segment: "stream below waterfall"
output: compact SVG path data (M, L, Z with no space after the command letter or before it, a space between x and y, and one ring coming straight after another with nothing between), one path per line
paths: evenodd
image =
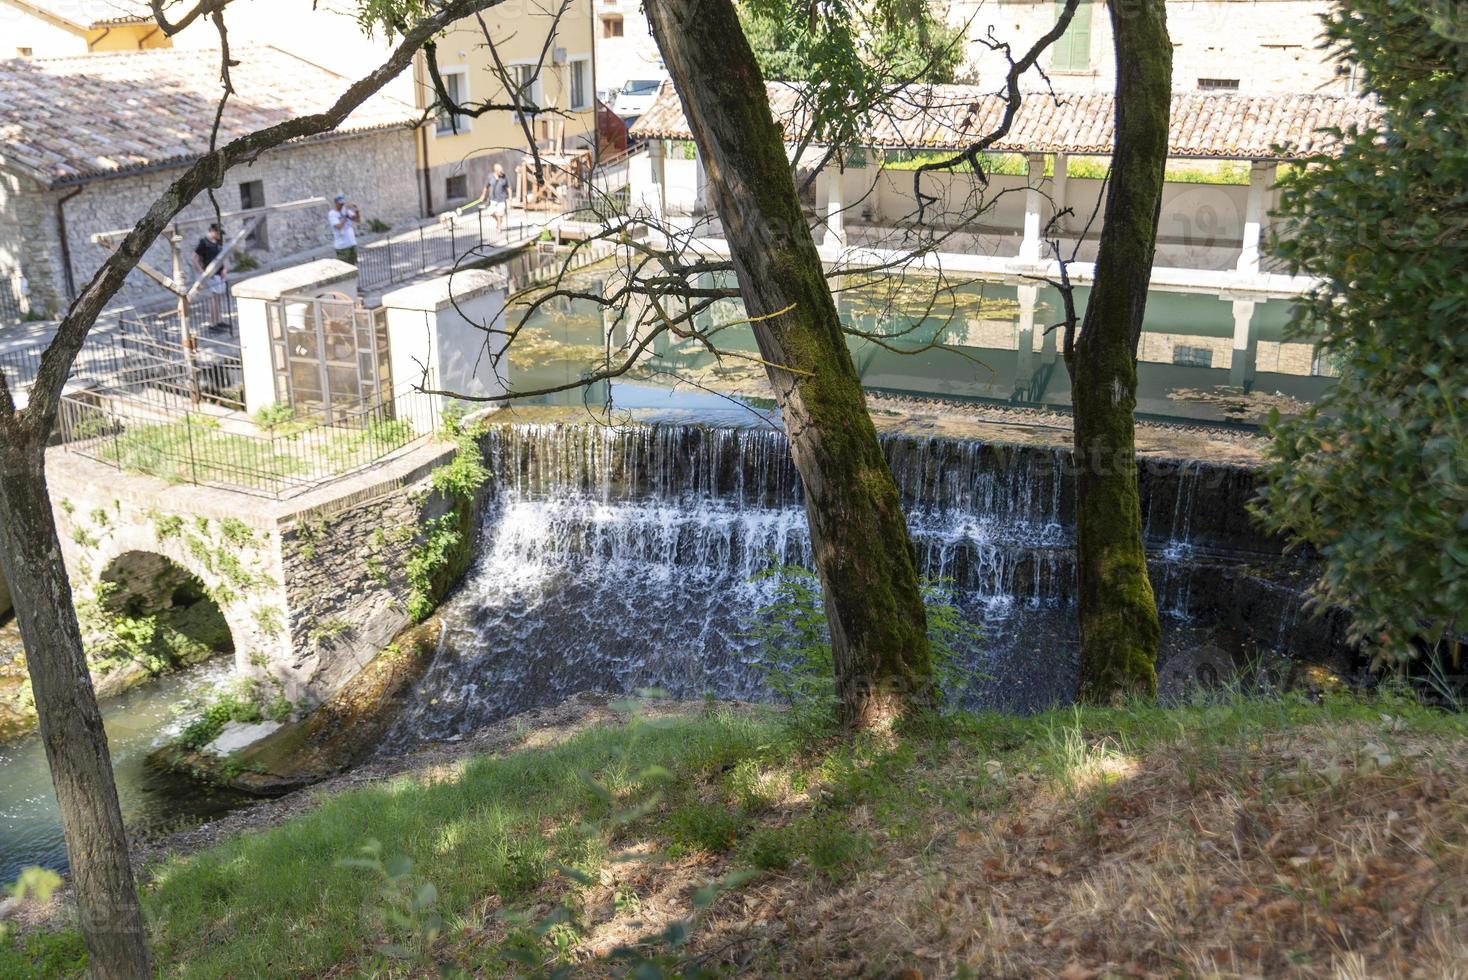
M228 657L147 682L101 704L123 816L132 835L162 832L227 811L241 803L241 795L210 791L185 778L160 772L146 764L147 754L180 730L177 705L229 676L233 658ZM23 867L33 864L64 871L67 863L59 813L41 738L35 733L0 744L0 884L12 882Z

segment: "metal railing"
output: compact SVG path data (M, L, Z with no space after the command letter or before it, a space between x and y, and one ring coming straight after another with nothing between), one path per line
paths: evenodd
M0 353L0 371L12 395L28 389L33 383L39 369L43 347L35 346L17 350Z
M146 322L122 318L113 339L117 352L115 372L107 380L108 386L116 390L135 392L145 388L158 389L191 402L207 401L234 409L244 409L243 367L239 343L206 334L183 338L176 322Z
M270 428L260 428L240 414L207 408L196 409L165 390L153 388L150 396L102 389L67 394L61 401L56 440L66 450L129 472L142 473L177 483L190 483L279 498L294 495L363 470L377 461L431 437L441 422L440 400L418 391L403 390L382 401L337 415L332 421L284 419Z
M358 287L360 291L372 291L407 280L431 270L449 270L475 250L501 248L517 244L539 235L547 223L558 215L539 212L532 218L522 211L511 211L503 227L496 229L484 209L480 208L447 221L423 224L406 233L383 233L381 237L363 242L358 246Z

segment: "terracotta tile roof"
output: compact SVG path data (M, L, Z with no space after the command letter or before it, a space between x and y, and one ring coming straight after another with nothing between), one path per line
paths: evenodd
M158 50L49 59L0 60L0 164L27 171L48 184L67 183L159 165L184 164L206 151L220 92L218 50ZM231 71L236 93L228 102L219 133L223 141L299 115L325 110L350 85L348 79L271 46L232 46L232 54L240 64ZM381 93L357 109L335 133L341 134L408 125L419 117L415 108Z
M1380 113L1373 102L1351 97L1310 94L1247 95L1235 93L1178 93L1172 98L1170 156L1232 159L1293 159L1328 150L1333 138L1317 131L1324 127L1368 126L1378 123ZM948 149L966 146L997 128L1004 109L1003 99L975 86L941 85L912 90L872 124L869 145L874 147ZM1106 93L1064 94L1059 103L1046 92L1026 95L1009 135L992 148L997 151L1110 154L1113 142L1114 96ZM655 103L629 130L637 138L691 138L680 101L667 82ZM786 83L767 83L772 110L787 132L800 132L806 120L799 87Z
M17 0L15 5L24 8L29 7L84 29L148 21L153 20L151 10L146 0Z

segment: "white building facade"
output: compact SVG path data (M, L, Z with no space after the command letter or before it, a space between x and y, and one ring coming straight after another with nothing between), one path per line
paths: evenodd
M1322 47L1322 17L1331 7L1325 0L1183 0L1167 3L1168 30L1173 42L1173 85L1174 91L1351 94L1354 82L1349 67L1339 65ZM965 76L986 87L1002 79L1008 68L1003 55L977 40L990 37L1010 44L1015 52L1024 51L1053 26L1064 4L1051 0L954 0L948 11L949 22L964 27L968 43ZM1057 88L1067 90L1109 90L1114 86L1115 64L1110 16L1106 3L1082 0L1066 33L1041 57L1040 64ZM1026 75L1026 87L1036 88L1044 83L1037 70Z

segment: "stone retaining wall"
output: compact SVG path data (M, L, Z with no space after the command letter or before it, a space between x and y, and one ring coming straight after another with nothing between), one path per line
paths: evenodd
M162 557L196 578L220 608L233 636L237 672L271 679L294 704L314 705L332 694L409 623L405 567L421 541L423 524L450 509L431 490L430 473L453 456L453 446L434 442L383 462L375 468L291 500L278 501L211 487L166 484L152 477L122 473L100 462L52 449L47 466L64 557L79 604L97 595L97 584L119 557L133 552ZM152 567L133 556L133 568Z

